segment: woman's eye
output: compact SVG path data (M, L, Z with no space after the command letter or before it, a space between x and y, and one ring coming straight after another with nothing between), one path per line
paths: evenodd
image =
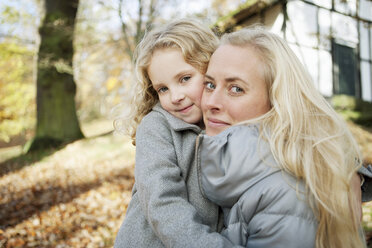
M237 86L232 86L231 89L232 92L235 93L241 93L245 91L241 88Z
M212 90L215 89L215 85L211 82L205 82L204 84L206 89Z
M159 94L162 93L166 92L168 89L167 87L159 87L161 88L157 89L157 91Z
M181 83L183 83L189 81L191 78L191 76L185 76L181 78Z

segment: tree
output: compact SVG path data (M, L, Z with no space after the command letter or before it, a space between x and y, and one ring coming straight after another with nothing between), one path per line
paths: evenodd
M73 76L72 64L73 50L73 36L74 26L79 0L45 0L45 16L42 24L39 30L41 41L39 51L37 81L37 120L35 137L29 144L26 150L31 151L48 147L55 147L78 139L83 138L76 113L75 101L76 87Z

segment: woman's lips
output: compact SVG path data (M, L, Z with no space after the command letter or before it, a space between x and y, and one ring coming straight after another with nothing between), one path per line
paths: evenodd
M220 120L212 118L208 118L207 121L208 119L208 125L211 126L219 127L223 126L230 125L230 124Z

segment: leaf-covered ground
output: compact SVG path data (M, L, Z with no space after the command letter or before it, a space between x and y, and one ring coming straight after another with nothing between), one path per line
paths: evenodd
M116 233L124 217L125 212L130 199L131 189L134 182L133 172L134 164L134 148L126 137L110 134L94 137L76 142L37 161L30 164L26 160L15 160L0 164L0 168L4 171L6 167L19 169L0 176L0 247L111 247Z
M131 188L134 182L133 174L135 150L128 138L111 134L99 135L110 130L111 124L105 123L101 125L96 124L85 127L84 131L89 138L70 144L58 151L49 151L31 156L22 156L8 160L19 153L20 149L4 150L0 154L0 247L112 247L115 235L124 217L126 209L130 200ZM372 133L368 130L364 130L356 126L352 126L354 134L360 143L364 144L364 152L372 150ZM366 231L372 230L372 204L364 204L363 209L363 219Z

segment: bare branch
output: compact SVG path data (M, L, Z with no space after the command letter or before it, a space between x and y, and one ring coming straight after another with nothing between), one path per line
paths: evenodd
M135 38L135 43L138 44L138 43L142 37L142 22L144 17L143 16L143 4L142 0L138 0L138 16L136 33Z
M154 22L156 11L156 7L155 9L156 3L158 1L154 0L151 0L149 10L149 17L147 21L145 26L146 28L151 24Z
M128 32L127 27L123 19L122 14L122 8L123 0L119 0L119 17L122 25L121 26L124 38L126 45L126 46L125 50L127 54L131 59L133 58L133 54L132 45L130 41Z

